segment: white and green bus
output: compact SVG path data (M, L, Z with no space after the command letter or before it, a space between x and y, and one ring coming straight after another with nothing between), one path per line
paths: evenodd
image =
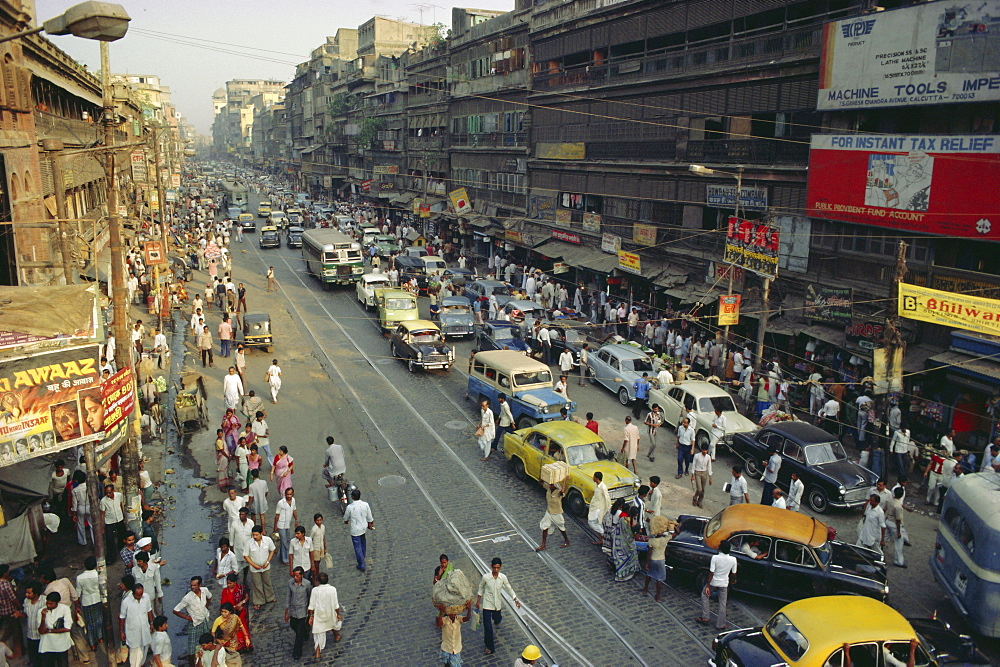
M302 256L308 270L313 275L328 289L330 285L342 285L356 283L364 272L363 256L361 245L350 237L334 229L317 228L306 231L302 236Z

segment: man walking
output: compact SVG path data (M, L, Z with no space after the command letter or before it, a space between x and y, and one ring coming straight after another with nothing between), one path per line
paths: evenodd
M123 494L115 491L114 485L106 484L104 488L104 496L101 500L99 506L103 519L105 527L106 554L113 554L118 552L125 526L123 502Z
M636 461L640 436L638 428L632 422L632 417L626 415L625 419L624 436L621 452L625 455L625 467L628 469L630 462L634 473L638 475Z
M336 588L329 584L329 578L327 573L321 572L318 576L319 585L313 588L308 606L309 614L308 622L312 629L315 654L315 658L319 660L322 649L326 647L326 633L333 629L334 643L341 640L340 630L342 626L342 616Z
M893 490L893 497L887 504L885 511L885 519L886 529L892 541L894 549L894 566L902 568L906 568L903 546L904 542L903 520L904 512L902 501L905 490L900 486Z
M772 447L769 450L769 457L762 480L764 483L760 504L767 505L772 505L773 501L773 493L776 487L776 481L782 462L780 455L777 452L776 448Z
M266 372L265 379L269 386L272 398L272 403L277 404L277 396L282 384L281 377L281 369L278 365L278 359L273 359L271 365Z
M644 372L640 378L634 382L633 387L635 398L632 409L632 416L637 419L645 412L649 410L648 401L648 394L650 387L648 377L648 373Z
M228 313L223 315L223 319L218 328L218 334L220 342L220 357L229 357L230 355L233 330Z
M208 606L212 598L212 594L209 590L202 588L202 579L199 575L190 579L190 589L173 609L175 615L187 621L187 655L190 665L194 666L194 660L198 645L198 641L201 635L210 631L209 613Z
M510 406L507 400L507 395L501 392L498 396L499 410L499 414L497 418L497 425L496 434L492 446L492 450L498 450L503 441L504 434L512 431L512 427L514 422Z
M148 650L152 643L151 629L154 616L150 596L145 594L144 584L138 582L133 585L131 594L124 598L121 603L119 618L120 639L128 648L129 663L131 667L142 667L145 662Z
M565 494L567 481L561 486L551 483L546 486L546 511L540 523L542 534L541 544L535 551L545 551L548 531L554 525L562 533L564 541L560 548L568 547L570 543L565 526L562 503L562 499Z
M374 530L373 516L369 504L360 500L361 494L360 489L353 489L351 495L352 501L348 506L344 514L344 523L350 525L350 532L357 562L356 568L361 571L366 571L366 530Z
M276 279L274 275L274 267L270 265L266 274L267 286L266 290L269 294L269 292L278 290L278 285Z
M263 526L255 525L252 530L251 539L246 545L244 558L250 567L251 591L251 598L255 610L259 610L262 604L274 602L275 598L270 573L271 563L276 549L270 537L263 535Z
M715 414L711 426L711 434L709 444L709 453L713 461L716 459L716 453L718 442L724 440L727 428L727 421L720 406L715 407Z
M730 555L731 546L729 542L721 542L720 547L720 553L713 555L710 561L709 571L711 578L701 593L702 615L696 621L708 625L710 612L710 598L713 588L718 594L718 601L719 605L716 623L716 630L725 630L727 626L726 617L728 590L731 575L737 573L737 559Z
M577 362L579 369L579 377L578 386L584 386L588 368L589 358L589 343L584 343L578 354Z
M703 507L703 501L707 486L712 484L712 461L708 451L708 443L703 443L700 450L694 457L692 465L692 473L691 477L694 487L694 494L692 500L693 505L699 507Z
M285 488L284 497L277 503L274 521L274 531L278 533L280 538L280 558L282 563L289 564L289 549L294 527L298 524L297 507L294 497L294 488Z
M575 364L575 361L572 353L568 347L563 349L558 359L558 364L562 375L568 378Z
M872 493L869 502L865 505L857 545L876 551L881 554L885 544L885 532L886 524L884 511L880 504L880 499L878 493Z
M589 507L588 516L588 524L590 528L596 532L599 538L593 542L596 545L602 545L603 541L600 539L604 532L603 527L603 521L604 517L611 507L611 501L609 491L606 484L603 481L603 473L599 471L594 472L593 480L596 485Z
M255 412L255 418L251 426L251 429L256 437L256 443L263 461L272 467L274 458L270 447L269 436L269 428L265 418L265 413L262 409Z
M732 476L730 481L727 486L729 487L729 505L746 504L750 503L748 492L747 480L742 475L742 468L739 464L732 467Z
M791 473L787 504L787 509L794 511L800 511L802 497L804 492L804 484L799 478L798 472Z
M254 469L250 471L252 481L249 487L249 499L253 516L260 525L266 525L265 517L268 511L268 504L267 500L268 490L267 482L259 477L260 472L259 469Z
M684 417L677 429L676 435L677 439L676 449L677 467L677 473L675 479L681 479L681 477L690 473L690 467L693 459L695 435L695 430L688 417Z
M520 603L505 574L501 573L502 561L498 556L491 560L491 571L484 574L478 586L476 608L482 610L482 619L484 630L485 653L490 656L495 650L493 623L500 624L502 620L502 592L506 592L513 600L516 606L520 608Z
M295 636L292 653L293 660L299 660L302 656L302 651L306 637L310 634L308 606L312 584L304 576L304 571L302 567L295 567L292 572L292 576L287 585L287 602L284 616L285 622L289 624Z
M200 352L201 360L203 367L214 367L213 344L211 333L208 326L203 326L201 332L197 338L197 346Z

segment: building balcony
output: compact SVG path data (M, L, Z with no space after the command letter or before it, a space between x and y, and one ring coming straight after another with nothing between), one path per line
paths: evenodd
M745 164L768 165L786 164L803 165L808 164L809 146L808 141L801 141L757 138L745 139L694 140L687 142L687 160L715 164Z
M526 145L526 132L494 132L492 133L462 134L451 134L451 146L475 148L486 147L522 147Z
M445 148L446 144L446 138L443 134L438 136L425 136L417 137L411 136L406 138L406 145L408 150L429 150L436 149L440 150Z
M85 146L93 144L98 136L102 136L103 131L100 125L89 121L66 118L42 111L35 111L35 121L36 131L39 139L61 139L66 145L77 146ZM124 137L126 133L121 133Z
M586 142L586 156L588 160L633 161L673 161L676 157L676 143L672 141L632 141Z

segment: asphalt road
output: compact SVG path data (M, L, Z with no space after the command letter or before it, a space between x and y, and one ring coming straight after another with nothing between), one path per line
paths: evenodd
M569 523L570 548L536 553L545 501L539 487L518 482L499 456L482 463L473 434L474 406L466 398L465 363L472 343L456 343L457 364L450 372L410 373L402 362L389 357L388 343L370 314L357 302L353 286L326 292L306 273L298 249L259 250L256 235L248 234L243 245L233 240L234 279L247 285L250 311L270 314L275 338L274 352L252 351L248 354L248 387L266 394L263 374L273 357L283 368L283 384L278 405L267 405L273 448L285 443L296 460L294 481L301 523L308 526L315 511L327 516L327 541L336 563L331 575L345 610L344 641L328 645L323 661L435 663L440 641L430 600L432 570L443 552L475 582L494 556L499 556L523 607L507 606L495 656L484 656L481 632L465 628L463 657L470 664L511 664L525 643L539 644L549 660L563 664L705 664L713 632L693 621L701 612L692 586L668 587L661 604L639 594L642 580L615 584L602 554L579 524ZM347 451L348 473L373 507L376 530L368 536L370 567L366 573L356 571L348 532L326 494L320 474L325 436L334 435ZM890 568L891 603L908 616L927 616L936 610L951 621L955 615L926 566L935 535L936 520L915 512L906 516L913 547L907 548L908 569ZM292 637L281 617L284 605L271 606L252 621L257 649L252 664L286 664ZM569 392L582 414L593 410L610 445L617 446L626 410L604 388L572 384ZM667 515L692 512L689 486L674 483L674 458L668 449L654 464L642 458L640 476L659 474L664 481ZM758 625L781 605L738 595L730 600L730 626ZM713 514L724 506L722 471L729 469L723 454L703 512ZM853 542L857 514L839 512L821 517ZM217 358L211 381L213 422L221 415L221 378L226 362ZM280 286L278 293L265 293L267 266L273 266ZM286 577L278 567L273 574L279 596ZM751 481L751 497L760 497L760 483ZM210 445L211 435L204 434L200 448Z

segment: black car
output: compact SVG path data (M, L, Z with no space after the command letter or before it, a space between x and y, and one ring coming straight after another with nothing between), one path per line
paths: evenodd
M263 249L266 248L280 248L281 244L280 237L277 230L270 229L266 229L261 232L259 240L259 247Z
M804 485L802 502L819 514L831 508L850 508L862 506L874 491L878 476L872 471L849 460L841 443L827 432L803 421L787 421L770 424L755 433L738 433L733 436L731 450L744 460L747 474L753 477L761 477L766 466L770 448L775 448L782 460L776 486L788 492L791 474L795 471Z
M455 359L454 350L446 344L444 338L436 324L422 320L412 320L399 323L390 335L390 352L392 357L405 361L411 373L418 368L426 370L432 369L449 370Z
M286 243L289 248L298 248L302 246L302 234L304 233L304 229L299 226L289 226L286 230L287 238Z
M399 255L393 258L394 265L399 274L399 280L400 284L407 282L416 277L418 291L425 293L428 285L428 280L424 263L422 259L418 257L412 257L404 255Z
M549 330L550 336L551 354L554 360L566 349L570 350L575 359L579 359L579 353L587 339L586 329L566 324L554 323L546 323L545 327ZM532 341L533 352L537 352L534 341Z
M528 343L524 338L520 326L511 322L495 320L485 322L476 338L475 345L477 351L501 350L506 349L524 352L528 352L530 348Z

